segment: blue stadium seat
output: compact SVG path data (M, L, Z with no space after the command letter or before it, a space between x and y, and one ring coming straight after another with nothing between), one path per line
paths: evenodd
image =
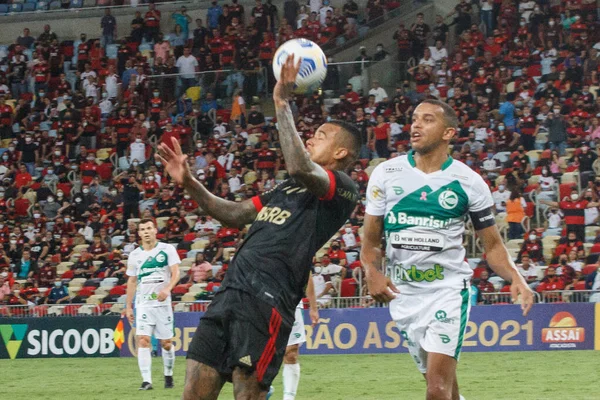
M22 8L22 4L18 4L12 4L10 7L10 12L14 13L21 12L23 7Z
M56 1L52 1L49 5L49 9L52 10L56 10L61 8L61 2L58 0L54 0Z
M45 1L41 1L37 3L36 10L46 10L47 8L47 3Z
M9 5L5 4L0 4L0 14L5 14L7 13L9 9Z
M11 3L16 4L22 4L26 1L24 0L13 0L13 2Z
M71 3L70 8L81 8L83 5L83 0L71 0Z
M23 3L23 7L22 11L25 12L30 12L35 11L36 4L34 3L25 3L24 5Z
M28 4L37 4L38 1L36 0L26 0L25 3Z
M111 44L107 46L106 51L106 56L110 59L116 59L118 54L118 50L119 46L115 44Z

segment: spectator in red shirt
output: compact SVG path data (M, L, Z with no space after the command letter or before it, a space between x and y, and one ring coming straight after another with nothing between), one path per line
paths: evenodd
M347 257L345 252L341 248L340 242L337 240L331 242L331 245L328 251L328 255L332 263L345 267L347 266Z
M149 42L154 42L155 38L160 32L161 11L157 10L155 5L153 2L148 5L149 10L146 13L144 18L145 34L146 40Z
M496 292L496 290L493 284L488 280L489 278L489 273L487 270L483 270L480 275L480 281L478 287L480 293L492 293Z
M32 176L27 170L26 166L22 163L19 167L19 172L15 175L15 179L14 183L16 188L19 189L30 186L32 182Z

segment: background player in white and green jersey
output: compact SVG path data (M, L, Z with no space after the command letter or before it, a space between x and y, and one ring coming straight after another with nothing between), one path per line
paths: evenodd
M469 215L484 247L490 267L502 278L512 283L511 290L513 301L520 299L524 315L529 311L533 302L533 294L511 260L495 224L491 194L482 178L465 165L448 157L448 147L457 130L458 122L454 109L439 100L425 100L414 110L411 128L411 151L408 155L395 158L378 165L369 180L361 259L370 293L377 301L390 303L390 312L408 345L410 353L427 380L427 400L456 400L460 398L456 376L456 368L469 315L469 289L472 272L465 260L465 251L462 245L465 221ZM381 272L382 262L381 242L384 232L387 242L385 275Z
M128 258L127 269L128 280L127 285L127 303L126 314L129 321L133 324L134 316L132 303L135 294L135 316L138 358L138 363L143 380L140 390L152 390L151 363L151 336L153 335L161 341L165 381L165 388L173 388L173 370L175 355L172 343L174 324L173 313L171 305L171 291L179 280L179 269L180 259L174 246L156 241L157 229L153 219L143 219L139 222L138 231L142 242L140 247L131 252Z

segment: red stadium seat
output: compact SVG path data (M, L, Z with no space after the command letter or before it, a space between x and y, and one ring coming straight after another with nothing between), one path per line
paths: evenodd
M58 183L57 186L57 190L62 190L65 195L66 196L70 196L70 195L72 188L72 184L68 183Z
M175 286L172 291L173 294L186 294L189 290L189 286L190 288L191 284L181 284L176 286Z
M78 293L77 294L78 296L87 298L93 295L96 289L97 288L92 286L88 286L86 287L82 287Z
M352 297L356 296L356 295L358 284L355 279L351 278L347 278L342 281L340 291L340 296L343 297Z
M125 295L126 293L126 286L124 285L120 285L122 286L116 286L111 289L109 293L111 295Z
M185 235L184 236L183 241L186 242L193 242L194 238L195 240L196 234L193 232L192 232Z
M574 286L574 290L586 290L585 281L577 281Z
M38 317L42 317L47 316L48 310L48 306L46 305L39 305L34 307L34 315Z
M72 279L74 276L74 271L70 270L68 270L63 273L61 277L63 279Z
M582 275L588 275L596 271L598 267L594 264L588 264L590 265L586 265L582 270Z
M215 291L219 288L220 288L220 283L211 282L207 284L206 291L210 292L214 292Z
M77 314L78 309L83 305L79 304L71 304L73 305L68 305L64 307L62 314L63 315L74 316L78 315Z
M578 188L577 187L576 183L563 183L565 184L560 184L559 189L559 201L562 201L563 198L567 197L571 194L571 190L574 188Z
M188 250L182 249L178 249L177 252L178 254L181 259L186 258Z

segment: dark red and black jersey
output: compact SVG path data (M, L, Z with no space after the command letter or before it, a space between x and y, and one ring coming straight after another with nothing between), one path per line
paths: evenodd
M77 54L78 52L78 61L85 61L89 60L89 53L91 48L88 42L83 42L78 45Z
M159 114L163 106L163 100L160 98L152 98L150 101L150 113L153 114Z
M269 191L252 199L258 213L242 245L237 252L227 272L222 288L235 288L252 294L276 308L287 323L293 323L295 307L304 295L304 289L309 279L310 267L314 255L340 228L348 218L355 207L358 197L356 186L347 175L339 171L328 171L330 182L329 191L320 198L294 179L288 179Z
M130 133L135 121L131 118L124 117L126 118L122 117L114 121L114 125L117 136L117 140L120 142L130 142Z
M276 152L269 149L265 150L258 151L257 162L257 169L274 169L277 158Z
M222 51L222 47L224 42L222 37L215 37L215 38L209 39L207 44L212 54L220 54Z
M12 120L13 110L13 109L10 105L6 104L0 106L0 124L5 125L10 125Z
M520 129L523 134L531 136L534 135L536 129L536 125L537 125L535 117L531 115L527 115L529 116L524 116L520 118Z
M565 223L568 225L585 225L585 210L588 203L586 200L582 200L578 201L562 201L558 204L564 216Z
M232 64L234 60L235 51L235 47L231 42L227 41L221 46L221 62L223 66L228 66Z

